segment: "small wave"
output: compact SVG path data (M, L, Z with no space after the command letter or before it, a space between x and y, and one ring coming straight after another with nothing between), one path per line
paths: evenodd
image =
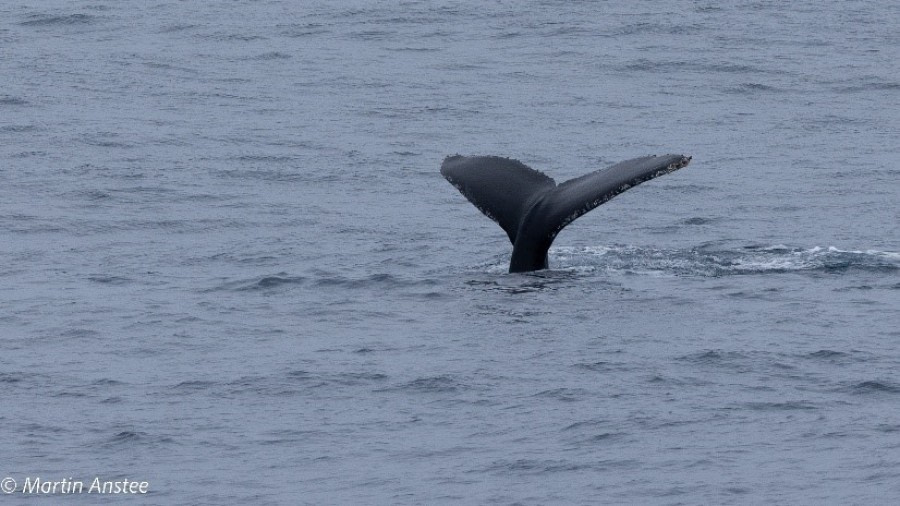
M516 274L512 276L497 277L474 279L464 282L468 286L479 290L504 292L510 294L515 294L556 291L568 285L575 277L576 271L581 269L577 267L563 267L555 269ZM490 274L502 274L508 272L508 265L504 259L503 263L499 263L483 266L482 270L486 270Z
M864 381L853 385L851 389L854 393L864 394L873 393L900 393L900 385L885 382L871 380L869 381Z
M0 373L0 383L18 383L22 381L22 377L20 375L16 374L4 373Z
M297 171L293 168L285 170L271 169L230 169L217 171L217 174L224 178L236 179L246 181L261 181L282 183L307 182L311 180L309 175ZM260 156L246 155L241 157L233 158L241 162L248 162L252 164L275 165L291 164L296 158L289 156L280 157L278 156Z
M574 423L562 428L560 432L565 433L565 438L574 444L580 445L602 443L606 443L610 440L622 438L629 435L623 432L613 432L608 430L611 424L607 421L601 420L589 420Z
M133 281L129 278L117 276L104 276L89 276L87 279L90 281L102 284L108 285L112 285L116 286L127 285Z
M81 141L90 146L110 148L133 148L134 144L116 139L120 138L119 134L108 132L100 132L95 134L87 134L83 135Z
M626 246L568 247L552 248L551 255L553 263L563 269L572 266L615 273L647 275L675 275L713 277L775 273L801 272L838 273L850 270L887 273L900 272L900 253L875 250L844 250L833 247L796 248L779 244L771 246L748 246L742 249L716 250L702 247L689 250L665 250Z
M612 34L617 36L640 35L681 35L690 33L698 29L694 26L689 26L679 23L666 24L645 22L640 22L623 26Z
M365 30L356 32L350 34L350 37L356 39L366 41L377 41L386 40L394 36L397 32L385 30Z
M580 439L579 444L583 444L604 443L608 441L620 438L626 435L625 433L617 432L606 432L604 433L594 434Z
M184 23L186 24L175 23L177 24L165 25L161 28L160 27L159 33L173 33L190 30L200 27L200 25L196 24Z
M302 284L306 279L299 276L288 276L284 277L280 276L265 276L258 281L250 288L267 289L278 287L285 285L293 285Z
M211 381L197 380L193 380L189 381L184 381L174 386L173 389L184 393L190 393L198 391L206 391L216 386L216 383Z
M312 283L318 287L338 287L355 289L364 288L376 288L380 287L405 288L419 286L433 286L437 284L437 281L428 278L416 279L406 279L386 273L380 273L361 278L350 278L342 276L332 276L326 275L316 278Z
M836 365L844 365L853 363L870 362L873 358L870 354L857 350L840 351L828 349L822 349L814 352L802 354L798 354L796 358L825 362Z
M134 447L138 446L145 448L161 444L168 444L174 442L172 438L165 436L155 436L146 432L131 430L123 430L101 442L102 446L110 448L118 448L123 446Z
M618 363L602 361L598 361L596 362L580 362L573 365L573 367L584 370L595 372L610 372L627 370L630 368L624 363L618 362Z
M539 475L563 472L576 472L591 469L593 465L573 463L568 461L552 460L519 459L514 461L502 461L493 463L487 470L493 472L512 472L526 474L539 474Z
M733 74L752 75L764 73L764 70L753 66L737 64L728 62L699 62L677 61L652 60L644 58L640 58L615 66L617 70L628 72L664 72L669 70L688 71L692 71L707 74L717 74L722 73Z
M121 431L107 440L106 443L111 445L128 444L137 442L147 437L147 433L132 431Z
M354 385L375 382L379 382L387 380L388 376L382 373L374 373L362 372L358 373L354 372L336 374L333 379L339 383L349 385Z
M13 158L21 159L35 157L40 157L48 155L43 151L25 151L11 154L10 157Z
M848 353L831 350L823 349L818 351L810 353L806 355L808 358L829 360L842 359L848 356Z
M676 360L691 364L695 367L705 369L709 368L737 373L746 373L754 371L767 371L773 374L787 374L796 367L786 359L790 358L783 354L766 351L748 351L744 352L734 351L710 350L703 352L699 352L678 357ZM649 379L653 382L668 385L693 385L702 384L704 380L694 377L679 378L662 376L654 376Z
M753 402L745 403L744 406L752 410L765 411L805 410L814 410L819 408L807 401L785 401L783 402Z
M0 384L18 384L24 382L24 384L18 386L25 386L30 387L35 385L39 382L43 385L51 383L50 382L49 378L44 375L25 372L12 372L6 373L0 372Z
M263 53L252 57L249 59L262 61L271 60L285 60L290 59L293 57L289 54L275 51Z
M320 437L327 433L323 431L286 429L284 430L277 430L269 431L264 434L264 438L260 443L264 445L279 445L290 444L292 445L303 444L312 437Z
M715 221L715 218L694 217L686 219L681 222L686 225L703 225L711 223Z
M102 378L95 380L91 383L92 386L103 387L107 387L127 385L123 382L109 378Z
M589 392L583 389L577 388L564 388L559 388L542 391L535 395L537 397L542 397L549 398L565 402L573 402L583 400L588 397Z
M400 391L422 393L442 393L453 392L468 388L451 376L446 375L421 377L397 386L384 389L380 391Z
M70 15L55 16L41 15L34 15L30 20L19 23L22 26L44 26L67 25L71 25L88 24L94 22L96 18L93 16L85 14L72 14Z
M307 23L305 24L297 24L282 26L280 26L282 34L286 36L296 38L322 34L330 31L331 29L320 23Z
M900 91L900 82L891 82L879 80L872 80L859 84L855 84L838 87L835 91L851 94L852 93L862 93L882 91Z
M562 431L581 430L592 430L598 428L606 427L608 423L607 421L593 420L588 420L586 421L574 422L562 428Z
M287 378L292 382L300 382L308 386L319 387L330 385L355 386L382 382L388 379L388 376L382 373L364 372L327 373L325 374L315 373L304 370L295 370L287 373Z
M442 50L437 47L411 46L402 46L404 47L387 48L387 50L397 52L424 53L440 52Z
M713 364L717 365L727 363L746 360L749 358L746 354L739 352L728 352L716 350L707 350L709 351L695 353L678 357L678 360L700 364Z
M781 92L781 89L769 85L758 83L745 83L738 86L731 87L724 90L727 93L742 95L754 95L765 92L774 93Z
M206 291L228 290L235 291L245 291L272 290L286 286L301 285L306 282L306 278L301 276L291 276L283 272L277 274L246 280L231 281L213 288L207 289Z
M21 425L19 429L25 436L31 437L39 435L54 434L60 434L68 432L70 429L57 425L45 425L38 423L27 423Z
M91 339L100 336L100 333L95 330L77 327L74 327L60 332L60 337L70 338L77 339Z
M0 132L22 133L35 131L39 129L34 125L29 124L27 125L7 125L0 127ZM8 102L4 102L4 98L0 98L0 105L6 104ZM41 154L44 152L28 152L31 153L37 154Z
M51 397L60 398L75 398L73 399L83 398L87 397L87 394L81 392L67 391L61 391L50 394Z
M17 106L22 105L27 105L28 103L27 101L21 98L7 95L0 95L0 106L7 105L13 105ZM18 130L9 130L13 127L4 127L4 131L20 131Z
M270 375L260 376L245 376L221 385L225 388L212 392L217 395L231 395L275 396L296 395L302 392L332 387L366 387L381 386L389 379L388 375L379 372L361 371L353 371L337 373L297 369Z
M217 286L206 289L205 291L217 291L221 290L236 291L267 291L307 285L317 288L326 289L330 288L339 289L384 289L388 288L405 289L424 287L430 288L439 284L436 280L429 278L406 279L385 273L374 274L361 278L354 278L324 273L312 276L293 276L283 271L275 274L247 279L228 281ZM423 294L415 294L433 298L441 298L444 294L430 290Z
M199 38L212 40L216 41L231 42L235 41L240 42L248 42L260 40L266 40L266 37L251 34L233 33L223 32L219 31L211 34L203 34L196 36Z

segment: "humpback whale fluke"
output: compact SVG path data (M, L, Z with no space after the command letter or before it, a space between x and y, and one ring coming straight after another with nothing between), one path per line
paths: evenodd
M552 178L516 160L493 156L478 156L468 157L457 155L446 157L441 166L441 174L481 211L500 225L506 232L513 246L509 272L524 272L548 268L547 252L558 233L571 222L617 195L641 183L687 166L692 157L680 155L647 156L621 162L605 169L599 170L557 185Z

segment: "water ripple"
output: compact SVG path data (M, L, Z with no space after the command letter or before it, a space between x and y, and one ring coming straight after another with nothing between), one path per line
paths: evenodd
M862 394L885 393L900 393L900 385L881 381L869 380L870 381L865 381L852 385L851 390L855 393Z
M32 15L31 19L18 23L23 26L34 26L49 27L61 25L76 25L89 24L95 22L97 17L86 14L77 13L68 15Z
M777 245L768 247L748 246L741 250L717 250L703 247L689 250L666 250L626 246L594 247L559 247L551 249L550 256L555 266L576 266L613 273L629 274L716 277L794 272L839 274L850 270L878 273L900 273L900 253L875 250L843 250L833 247L825 248L817 247L806 249Z

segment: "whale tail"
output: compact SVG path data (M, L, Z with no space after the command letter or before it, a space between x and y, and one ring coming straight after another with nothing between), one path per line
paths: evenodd
M504 229L513 245L509 272L523 272L547 268L547 253L554 239L562 229L574 220L623 192L641 183L687 166L692 157L680 155L646 156L622 162L557 185L552 178L513 159L491 156L466 157L457 155L447 157L442 163L441 174L481 211Z

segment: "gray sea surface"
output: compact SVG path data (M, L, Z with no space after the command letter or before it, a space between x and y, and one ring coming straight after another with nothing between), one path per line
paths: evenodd
M884 1L375 1L262 1L8 0L0 4L0 475L18 483L0 503L139 504L897 504L900 483L900 3ZM441 160L455 153L511 156L562 181L646 153L692 154L691 166L626 192L571 224L556 238L547 272L506 274L511 247L505 235L439 175ZM95 479L148 481L147 494L26 493L24 480Z

